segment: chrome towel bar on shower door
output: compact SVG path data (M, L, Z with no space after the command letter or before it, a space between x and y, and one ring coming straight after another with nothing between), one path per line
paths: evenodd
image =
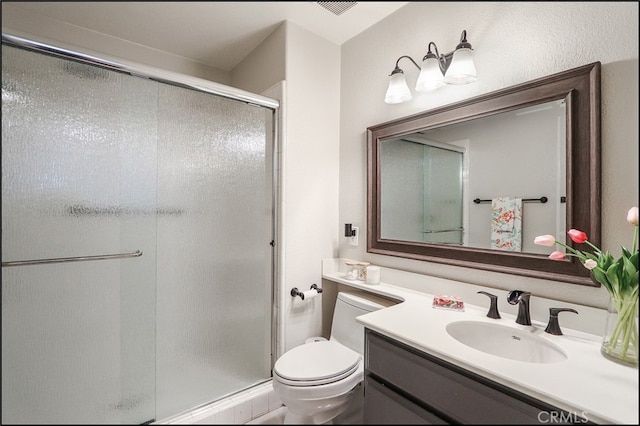
M86 256L59 258L42 259L18 261L2 262L2 267L20 266L55 263L73 262L86 261L101 260L125 258L138 257L142 255L142 251L138 250L136 252L104 255Z

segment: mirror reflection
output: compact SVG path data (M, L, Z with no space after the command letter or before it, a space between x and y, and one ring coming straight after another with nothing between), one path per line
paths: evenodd
M554 232L558 237L566 234L566 100L559 99L471 120L380 140L380 234L382 239L460 246L516 252L535 253L546 253L545 248L532 244L535 236Z
M553 248L533 245L533 241L537 235L554 234L561 239L571 227L588 233L591 243L598 245L600 237L600 62L589 64L418 113L367 127L367 252L378 254L585 285L597 285L581 262L570 255L562 261L549 260L548 255Z

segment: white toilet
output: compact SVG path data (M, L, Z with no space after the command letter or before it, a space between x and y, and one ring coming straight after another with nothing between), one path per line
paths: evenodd
M315 341L298 346L286 352L276 361L273 371L273 390L287 408L284 424L323 424L330 421L348 408L364 376L364 327L356 321L356 317L395 304L395 302L365 293L338 292L334 313L330 339L326 341Z

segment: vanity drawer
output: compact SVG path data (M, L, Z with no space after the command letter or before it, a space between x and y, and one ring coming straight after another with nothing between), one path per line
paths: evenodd
M447 422L421 407L417 405L380 383L367 377L365 377L364 424L448 424Z
M541 423L549 419L548 413L562 413L557 408L425 353L366 329L365 358L365 373L369 381L373 379L383 384L388 384L400 393L420 402L423 407L452 423L487 423L524 424ZM586 423L586 419L578 419L569 413L562 419L575 419L579 423Z

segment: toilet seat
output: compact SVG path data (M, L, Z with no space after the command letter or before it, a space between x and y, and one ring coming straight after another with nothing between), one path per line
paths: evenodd
M341 380L357 371L362 359L361 355L341 344L331 340L305 344L294 348L282 355L276 362L274 366L274 374L281 383L292 386L316 386L331 383Z

